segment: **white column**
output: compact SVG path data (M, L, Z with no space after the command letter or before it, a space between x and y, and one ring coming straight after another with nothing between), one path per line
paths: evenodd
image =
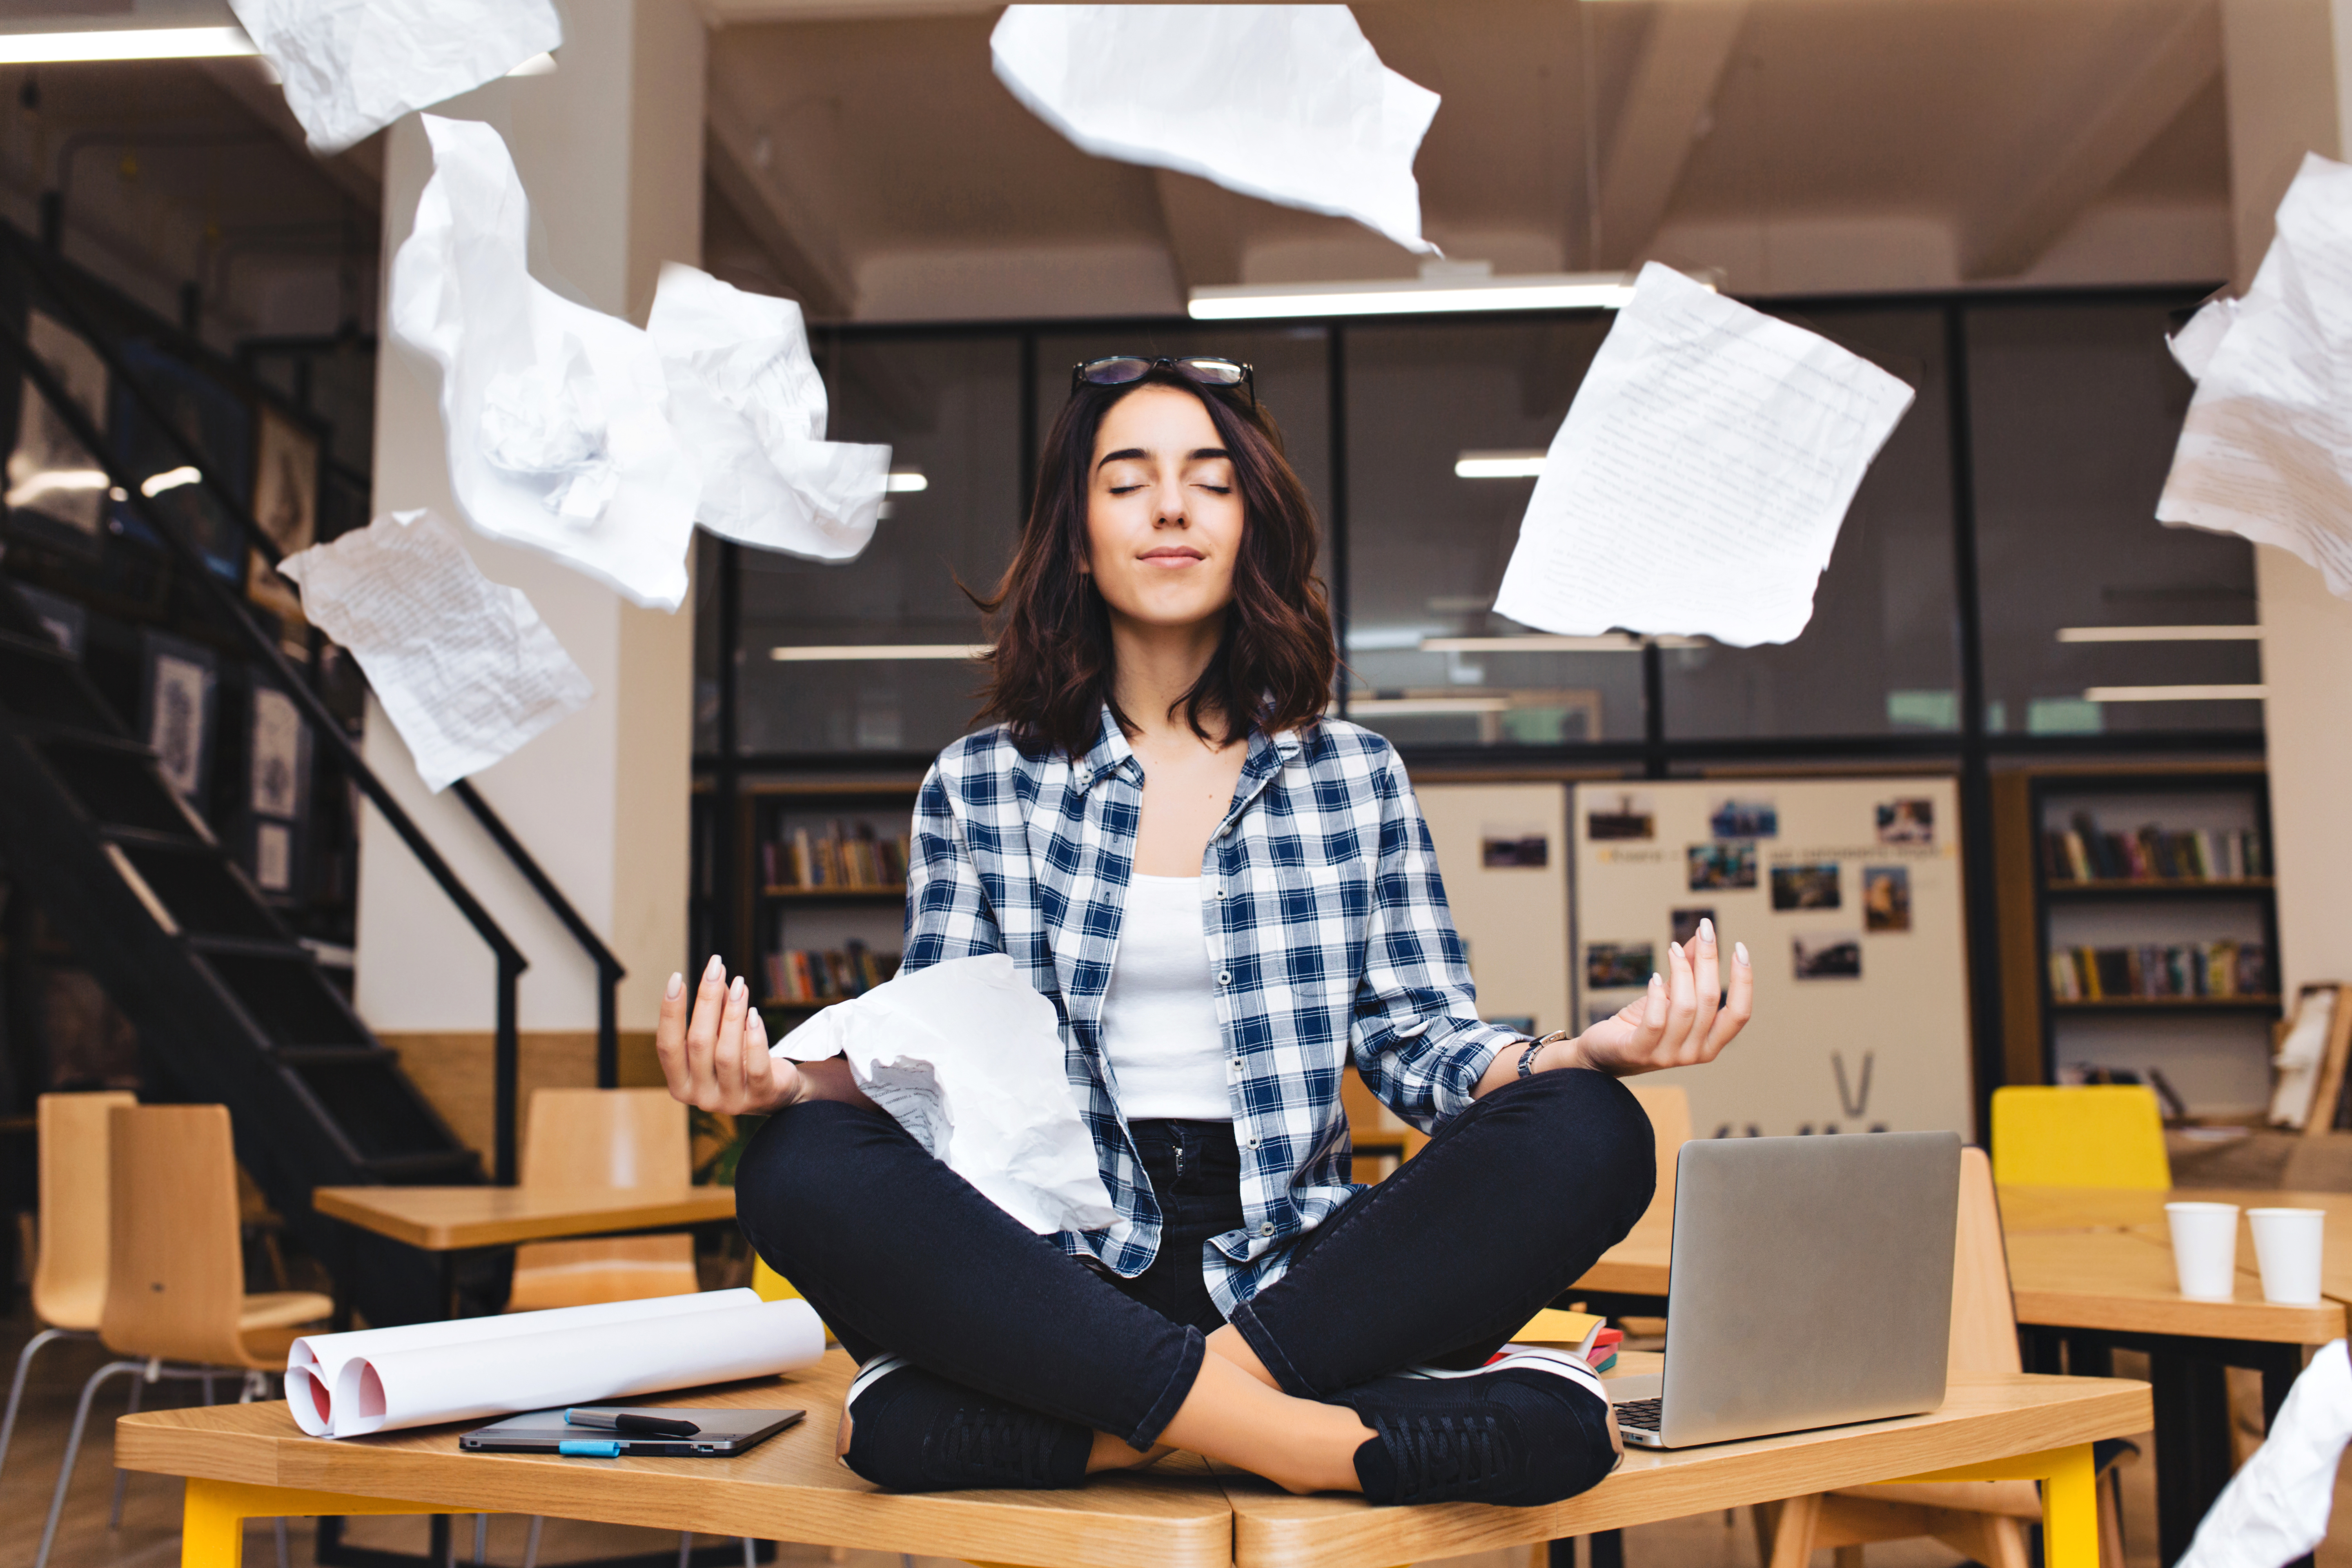
M485 574L524 593L594 686L593 700L472 781L628 970L618 997L625 1080L645 1076L661 986L686 961L693 650L691 601L674 616L639 608L547 556L490 542L465 528L449 489L435 369L387 336L379 363L374 501L376 511L430 505L458 523ZM559 0L566 34L555 74L498 81L435 111L492 123L505 136L531 203L535 263L560 290L643 324L662 262L699 260L707 37L692 0ZM469 1141L487 1150L490 1132L489 1043L495 1021L495 965L487 949L375 812L362 825L358 919L357 1006ZM597 1003L593 965L452 795L427 795L396 732L372 702L365 740L368 758L530 961L520 991L524 1097L536 1084L592 1084ZM384 267L408 234L431 162L425 137L414 116L393 129L385 165Z
M2280 927L2279 974L2289 996L2301 983L2352 979L2352 834L2346 830L2343 803L2352 781L2352 725L2347 722L2346 688L2352 679L2352 605L2329 595L2316 571L2283 550L2256 546L2269 774ZM2305 152L2344 157L2347 67L2352 58L2352 2L2332 0L2223 0L2223 22L2238 288L2249 282L2272 237L2272 215Z

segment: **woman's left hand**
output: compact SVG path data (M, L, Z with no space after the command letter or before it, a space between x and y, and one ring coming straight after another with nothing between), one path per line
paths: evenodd
M1691 944L1670 943L1666 973L1654 974L1644 996L1572 1040L1549 1047L1543 1056L1566 1058L1537 1061L1538 1068L1587 1067L1618 1077L1711 1062L1744 1027L1752 1011L1753 973L1744 944L1736 944L1727 989L1719 970L1717 934L1709 919L1703 920Z

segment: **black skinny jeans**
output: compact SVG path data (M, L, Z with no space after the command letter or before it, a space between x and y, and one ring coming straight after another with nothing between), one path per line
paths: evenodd
M1131 1281L1073 1258L1003 1212L879 1111L819 1100L773 1116L743 1156L736 1179L740 1224L759 1254L798 1287L857 1361L890 1351L964 1385L1150 1447L1189 1393L1219 1315L1202 1279L1202 1244L1240 1224L1237 1152L1227 1123L1143 1121L1131 1127L1167 1224L1155 1263ZM1320 1398L1412 1364L1477 1366L1627 1233L1647 1206L1654 1187L1654 1134L1639 1104L1617 1080L1590 1070L1554 1070L1497 1089L1442 1126L1424 1150L1385 1181L1358 1194L1295 1245L1288 1272L1236 1310L1232 1321L1287 1393Z

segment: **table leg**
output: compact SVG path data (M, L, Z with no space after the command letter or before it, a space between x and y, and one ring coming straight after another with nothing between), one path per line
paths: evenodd
M2226 1373L2222 1363L2176 1349L2151 1349L2150 1368L2156 1421L2159 1562L2169 1566L2187 1552L2197 1527L2228 1479L2231 1470Z
M452 1511L474 1512L472 1509L451 1510L448 1506L191 1478L185 1481L182 1568L240 1568L244 1520L254 1518L311 1517L330 1515L433 1515L446 1540L446 1515Z

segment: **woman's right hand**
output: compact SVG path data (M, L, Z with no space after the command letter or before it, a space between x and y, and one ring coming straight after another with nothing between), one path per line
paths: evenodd
M720 958L711 957L693 996L690 1017L683 977L672 974L662 1003L655 1044L671 1096L691 1107L725 1114L768 1113L806 1098L808 1085L795 1061L771 1057L761 1013L750 1005L746 983L740 975L730 984Z

